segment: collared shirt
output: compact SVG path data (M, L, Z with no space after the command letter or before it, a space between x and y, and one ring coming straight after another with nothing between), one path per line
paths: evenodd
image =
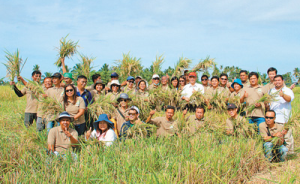
M247 136L251 135L256 134L255 127L254 129L255 124L249 124L246 118L243 117L238 115L236 118L233 118L231 117L226 120L226 130L228 131L232 131L234 136ZM248 126L245 126L246 125Z
M242 82L243 86L243 88L251 86L250 85L250 83L248 79L246 82Z
M203 127L205 123L205 119L204 117L201 119L197 119L195 115L190 115L190 116L186 118L186 120L189 130L191 133L195 133L199 128Z
M270 109L275 111L276 113L276 117L275 122L282 123L287 123L289 119L291 116L291 110L292 108L291 103L294 99L294 95L293 91L285 86L282 89L283 93L291 97L291 101L289 102L285 101L283 97L280 97L278 90L275 88L271 89L269 93L272 95L273 94L277 93L275 97L275 101L270 103Z
M113 117L116 121L117 125L116 127L120 135L121 128L124 122L126 122L126 118L129 114L128 115L129 111L130 108L128 107L127 109L123 110L120 108L119 107L117 111L117 108L114 112ZM120 110L121 114L119 112Z
M69 137L67 137L61 127L62 126L58 126L51 129L48 135L48 144L53 145L54 145L54 151L56 151L63 154L67 151L67 149L71 148L71 142ZM78 140L78 135L77 131L71 128L68 129L70 130L68 130L73 137L77 140Z
M37 113L38 103L37 97L36 97L32 91L31 91L26 87L24 87L21 91L22 94L25 95L26 95L27 102L25 112L28 113Z
M263 138L268 136L272 136L274 134L278 132L280 132L284 129L283 125L282 125L275 123L274 126L275 127L269 128L265 122L264 122L260 124L259 127L260 134Z
M42 109L41 111L43 104L41 101L43 97L44 98L43 96L42 98L42 93L39 97L38 105L37 112L37 117L45 118L42 116L44 116L43 113ZM44 85L43 88L45 94L47 90L47 87L46 89Z
M83 99L85 103L86 108L88 105L93 103L93 98L91 92L89 92L89 91L85 89L83 93L81 95L78 89L77 87L76 90L76 95L83 98Z
M190 84L185 85L181 93L183 98L184 97L190 98L192 96L193 92L194 91L198 91L202 93L203 95L204 93L204 88L202 84L196 83L194 85Z
M160 86L160 83L156 85L157 84L151 83L153 84L149 85L148 89L151 90L155 89Z
M262 86L259 85L255 87L250 86L243 89L248 92L248 96L249 97L245 98L246 106L256 105L254 104L265 95L264 94L262 87ZM264 104L265 103L261 102L261 106L256 108L249 114L246 115L249 117L264 117Z
M273 83L269 83L264 86L263 87L263 91L265 94L269 93L269 91L273 88L275 88L275 85Z
M205 94L209 97L207 98L212 98L214 95L219 94L217 95L222 95L224 97L229 97L230 93L229 89L227 88L221 87L219 86L215 88L211 87L207 88L207 90Z
M168 121L166 117L155 117L157 118L151 119L149 123L151 123L157 126L158 127L156 135L159 136L171 136L175 134L178 130L178 125L177 121L174 120Z
M62 87L51 87L53 88L49 88L46 92L47 96L53 98L51 99L56 99L58 102L61 101L62 97L63 99L64 92L64 88Z
M67 112L73 117L78 114L80 109L84 109L85 111L85 103L82 97L77 97L77 101L74 103L76 104L74 104L69 101L68 104L64 104L64 101L61 102L64 107L65 107L65 111ZM85 116L83 113L83 115L78 118L78 119L73 122L74 125L77 125L85 123Z
M138 119L133 122L135 123L132 123L129 121L124 122L122 125L120 132L120 137L126 138L127 136L127 131L132 127L135 125L139 124L140 125L144 123L145 122L143 122L139 119Z

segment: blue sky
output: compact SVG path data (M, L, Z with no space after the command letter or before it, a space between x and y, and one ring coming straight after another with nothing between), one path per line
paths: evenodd
M54 48L59 46L60 38L70 34L69 38L75 41L79 40L80 52L86 55L96 57L94 65L98 70L104 63L113 65L116 59L122 59L122 54L130 51L131 55L140 58L143 66L149 67L157 55L164 54L165 58L164 69L175 64L180 56L192 59L194 64L209 55L220 65L227 66L235 65L247 70L264 72L271 66L276 67L281 74L291 71L296 67L300 67L300 1L293 1L271 0L267 1L249 0L244 1L232 0L208 1L184 0L147 1L135 0L105 1L62 0L46 1L8 1L0 0L0 59L1 63L5 62L4 51L6 49L13 53L18 47L23 58L29 58L22 72L23 77L29 78L34 64L39 64L43 73L47 71L52 72L58 71L54 63L57 59L58 51ZM73 67L78 60L78 56L74 56L72 60L66 60L67 65ZM4 77L6 72L5 66L1 65L0 70L0 78Z

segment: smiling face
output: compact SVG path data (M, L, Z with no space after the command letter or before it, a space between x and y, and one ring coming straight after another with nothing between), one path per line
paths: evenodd
M130 111L129 109L129 119L130 121L134 121L138 119L138 112L137 114L136 110L131 109Z
M221 86L225 87L227 83L228 78L225 76L223 76L220 78Z
M100 129L103 133L104 132L108 130L108 123L105 121L100 121L98 125L99 131Z
M40 82L41 78L41 74L34 74L32 77L33 81Z
M127 84L129 88L133 88L134 86L134 80L132 79L133 80L129 80L128 79Z
M274 78L276 75L276 71L270 71L268 74L268 76L271 82L273 82Z
M257 79L256 75L252 75L250 78L250 82L251 86L256 86L258 83L258 77Z
M70 86L66 87L66 90L65 91L67 96L69 97L73 97L74 93L75 93L74 89Z
M155 78L151 80L153 81L152 82L155 84L159 84L160 80L159 78Z
M63 130L67 129L68 131L70 123L70 118L66 117L61 118L59 119L60 125L62 129Z
M211 80L211 86L212 84L213 88L217 88L219 86L219 82L218 79L214 78Z
M197 108L195 114L196 118L200 120L201 119L204 117L204 109L200 108Z
M207 77L203 77L202 76L201 81L204 86L207 86L208 84L208 78Z
M48 89L52 87L52 79L50 78L46 78L44 81L44 85L46 89Z
M267 125L272 127L275 123L275 113L273 112L267 112L265 116L265 121Z
M87 84L87 79L83 78L79 78L77 81L78 88L82 89L83 87L84 89Z
M125 99L120 99L119 102L121 107L127 108L129 100Z
M277 89L279 89L283 87L284 82L281 77L276 77L274 80L274 84Z
M190 84L194 85L196 82L196 76L189 76L189 80Z
M146 87L146 83L143 81L139 83L139 89L143 91L144 91Z
M101 84L96 84L95 89L97 90L95 91L101 92L103 88L103 85Z
M185 86L186 84L186 82L184 78L179 78L179 85L181 86Z
M56 77L52 77L52 81L55 86L59 85L61 81L61 79Z
M112 84L111 86L111 90L115 93L117 93L120 87L118 86L120 85Z
M174 115L174 110L172 109L167 109L166 112L166 118L169 120L171 120Z
M241 87L238 83L234 83L234 89L237 93L241 88Z
M175 88L176 88L178 84L178 80L176 79L175 78L172 82L172 86Z
M243 73L240 73L240 78L243 83L247 81L248 77L248 76L245 72L241 72Z
M71 84L72 83L72 79L68 78L69 77L64 77L64 80L66 84Z
M163 85L167 85L168 81L166 76L163 76L161 79L162 86Z
M237 113L237 108L233 109L228 109L227 111L231 118L232 116L232 118L236 117Z

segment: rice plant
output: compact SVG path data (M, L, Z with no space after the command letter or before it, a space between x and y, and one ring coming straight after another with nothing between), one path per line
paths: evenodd
M180 56L179 60L175 66L174 74L171 76L175 76L180 77L180 75L182 75L184 70L189 68L189 66L192 62L193 61L187 58L181 57Z
M55 63L56 66L61 67L61 61L62 57L63 59L67 57L67 58L71 58L76 52L77 54L77 50L79 46L78 43L80 41L75 42L71 40L67 40L67 37L70 35L68 34L67 36L60 39L60 47L56 49L59 51L59 57L57 61Z
M121 79L126 80L127 77L130 76L135 76L139 75L142 71L143 67L141 65L141 58L132 57L130 56L130 52L126 53L128 54L124 54L123 52L123 56L122 60L117 60L116 63L117 64L116 68L115 68Z
M161 65L163 64L164 60L164 59L163 55L159 55L161 56L156 56L156 60L154 61L152 65L153 67L153 73L155 74L159 74L161 71Z
M6 50L5 53L6 63L3 63L7 70L7 75L6 77L10 78L11 81L14 81L14 78L20 76L20 74L23 68L27 61L27 59L23 60L19 55L19 50L17 49L18 50L14 53L10 53L10 52Z
M90 74L93 68L91 65L96 58L94 57L89 57L82 54L79 54L81 59L80 61L81 63L81 74L85 76L89 79L90 79Z
M192 72L199 72L204 71L208 69L213 67L213 66L217 64L214 61L214 59L210 59L208 55L204 60L200 60L200 62L189 71Z

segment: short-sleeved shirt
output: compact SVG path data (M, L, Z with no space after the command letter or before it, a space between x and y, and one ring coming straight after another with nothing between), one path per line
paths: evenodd
M134 94L136 89L133 85L133 88L131 89L127 87L129 86L127 86L123 88L123 92L129 94L129 93Z
M42 109L42 107L43 103L41 101L43 97L42 98L42 93L39 97L38 105L37 112L37 117L45 118L43 117L43 113L41 109ZM43 86L44 93L46 93L47 90L48 89Z
M170 90L170 87L168 85L164 86L163 85L161 86L162 90Z
M244 117L238 115L236 119L232 118L231 117L226 120L226 130L229 130L234 131L235 126L237 123L236 124L237 120L239 123L247 123L245 118L242 118Z
M64 154L70 147L71 149L71 143L70 138L66 136L64 132L60 126L59 126L51 129L48 135L48 144L53 145L54 145L54 151L56 151L62 154ZM70 130L68 130L73 137L78 140L78 135L77 131L71 128L68 129Z
M150 85L149 85L148 89L151 90L155 89L161 85L162 84L156 85L153 83Z
M204 90L204 94L206 92L209 87L210 86L205 86L203 85Z
M77 114L78 114L80 109L85 109L86 107L85 108L85 103L82 97L77 97L77 100L75 104L74 104L70 102L64 106L66 111L73 117ZM73 122L75 126L76 125L79 125L85 123L85 116L83 113L83 115L78 118L78 119ZM62 103L63 104L64 104L63 100Z
M260 124L259 127L260 134L263 138L267 136L271 136L276 133L279 132L281 132L284 128L284 126L276 123L275 124L273 128L268 128L267 124L264 122ZM269 133L268 131L269 129Z
M51 99L56 99L59 103L63 97L64 92L64 88L60 87L51 87L53 88L49 88L46 92L47 96L53 98Z
M121 129L122 126L125 121L126 123L126 119L125 119L128 115L129 111L130 108L128 108L125 110L120 109L122 108L118 108L118 110L116 109L113 115L113 118L116 119L117 125L116 127L119 133L120 133ZM122 114L122 115L118 112L120 111ZM124 115L124 118L123 117Z
M86 87L86 89L90 91L94 90L94 88L95 84L93 84L91 85Z
M149 97L149 92L147 91L137 91L136 94L137 95L145 98Z
M276 90L276 88L271 89L269 93L275 95L273 94L277 93L275 97L275 101L270 103L270 109L275 111L276 113L276 117L275 122L282 123L287 123L289 119L291 116L291 110L292 108L291 103L294 99L294 95L293 91L285 86L282 89L283 93L291 97L291 101L289 102L285 101L283 97L280 97L278 90Z
M240 99L244 94L245 93L244 88L241 88L238 92L234 91L230 94L229 101L227 102L231 103L235 103L236 105L240 104Z
M110 102L111 100L112 102L117 100L120 94L120 92L114 93L115 92L110 92L105 95L110 98Z
M168 121L166 117L157 117L155 118L150 120L150 122L158 127L156 135L159 136L171 136L175 134L178 130L178 125L177 121L174 120Z
M198 129L204 126L205 122L205 118L199 119L197 119L195 115L192 115L186 118L187 125L188 123L189 130L191 133L195 133Z
M222 95L224 97L229 97L230 92L228 88L226 88L218 86L218 87L215 88L211 87L207 88L207 89L206 93L205 93L208 98L212 98L217 93L218 95Z
M236 118L237 119L231 118L231 117L226 120L226 130L230 131L234 131L233 132L235 136L241 136L239 135L246 136L256 134L256 132L254 128L255 124L249 124L246 118L243 117L238 115ZM244 126L245 124L250 125L248 126ZM251 128L252 125L252 130Z
M268 94L271 89L276 87L275 86L273 83L270 83L266 84L264 87L263 85L263 90L264 94Z
M202 93L203 95L204 93L204 88L202 84L196 83L194 85L190 84L185 85L181 93L183 98L184 97L190 98L192 96L193 92L194 91L198 91Z
M251 86L250 85L250 83L248 79L246 82L242 82L243 86L243 88Z
M78 89L79 88L76 88L76 92L77 96L78 96L82 97L85 103L86 108L88 105L93 103L93 97L90 91L89 91L85 89L83 93L81 95L80 93Z
M32 91L31 92L28 88L24 87L21 91L22 94L25 95L26 95L27 102L26 106L25 113L37 113L38 102L37 98Z
M264 92L263 91L262 86L259 85L255 87L250 86L243 89L248 92L248 96L249 97L245 98L246 106L250 106L255 104L260 99L264 96ZM261 106L257 108L256 108L251 112L248 114L246 115L249 117L264 117L264 113L263 106L264 108L264 103L261 103Z

